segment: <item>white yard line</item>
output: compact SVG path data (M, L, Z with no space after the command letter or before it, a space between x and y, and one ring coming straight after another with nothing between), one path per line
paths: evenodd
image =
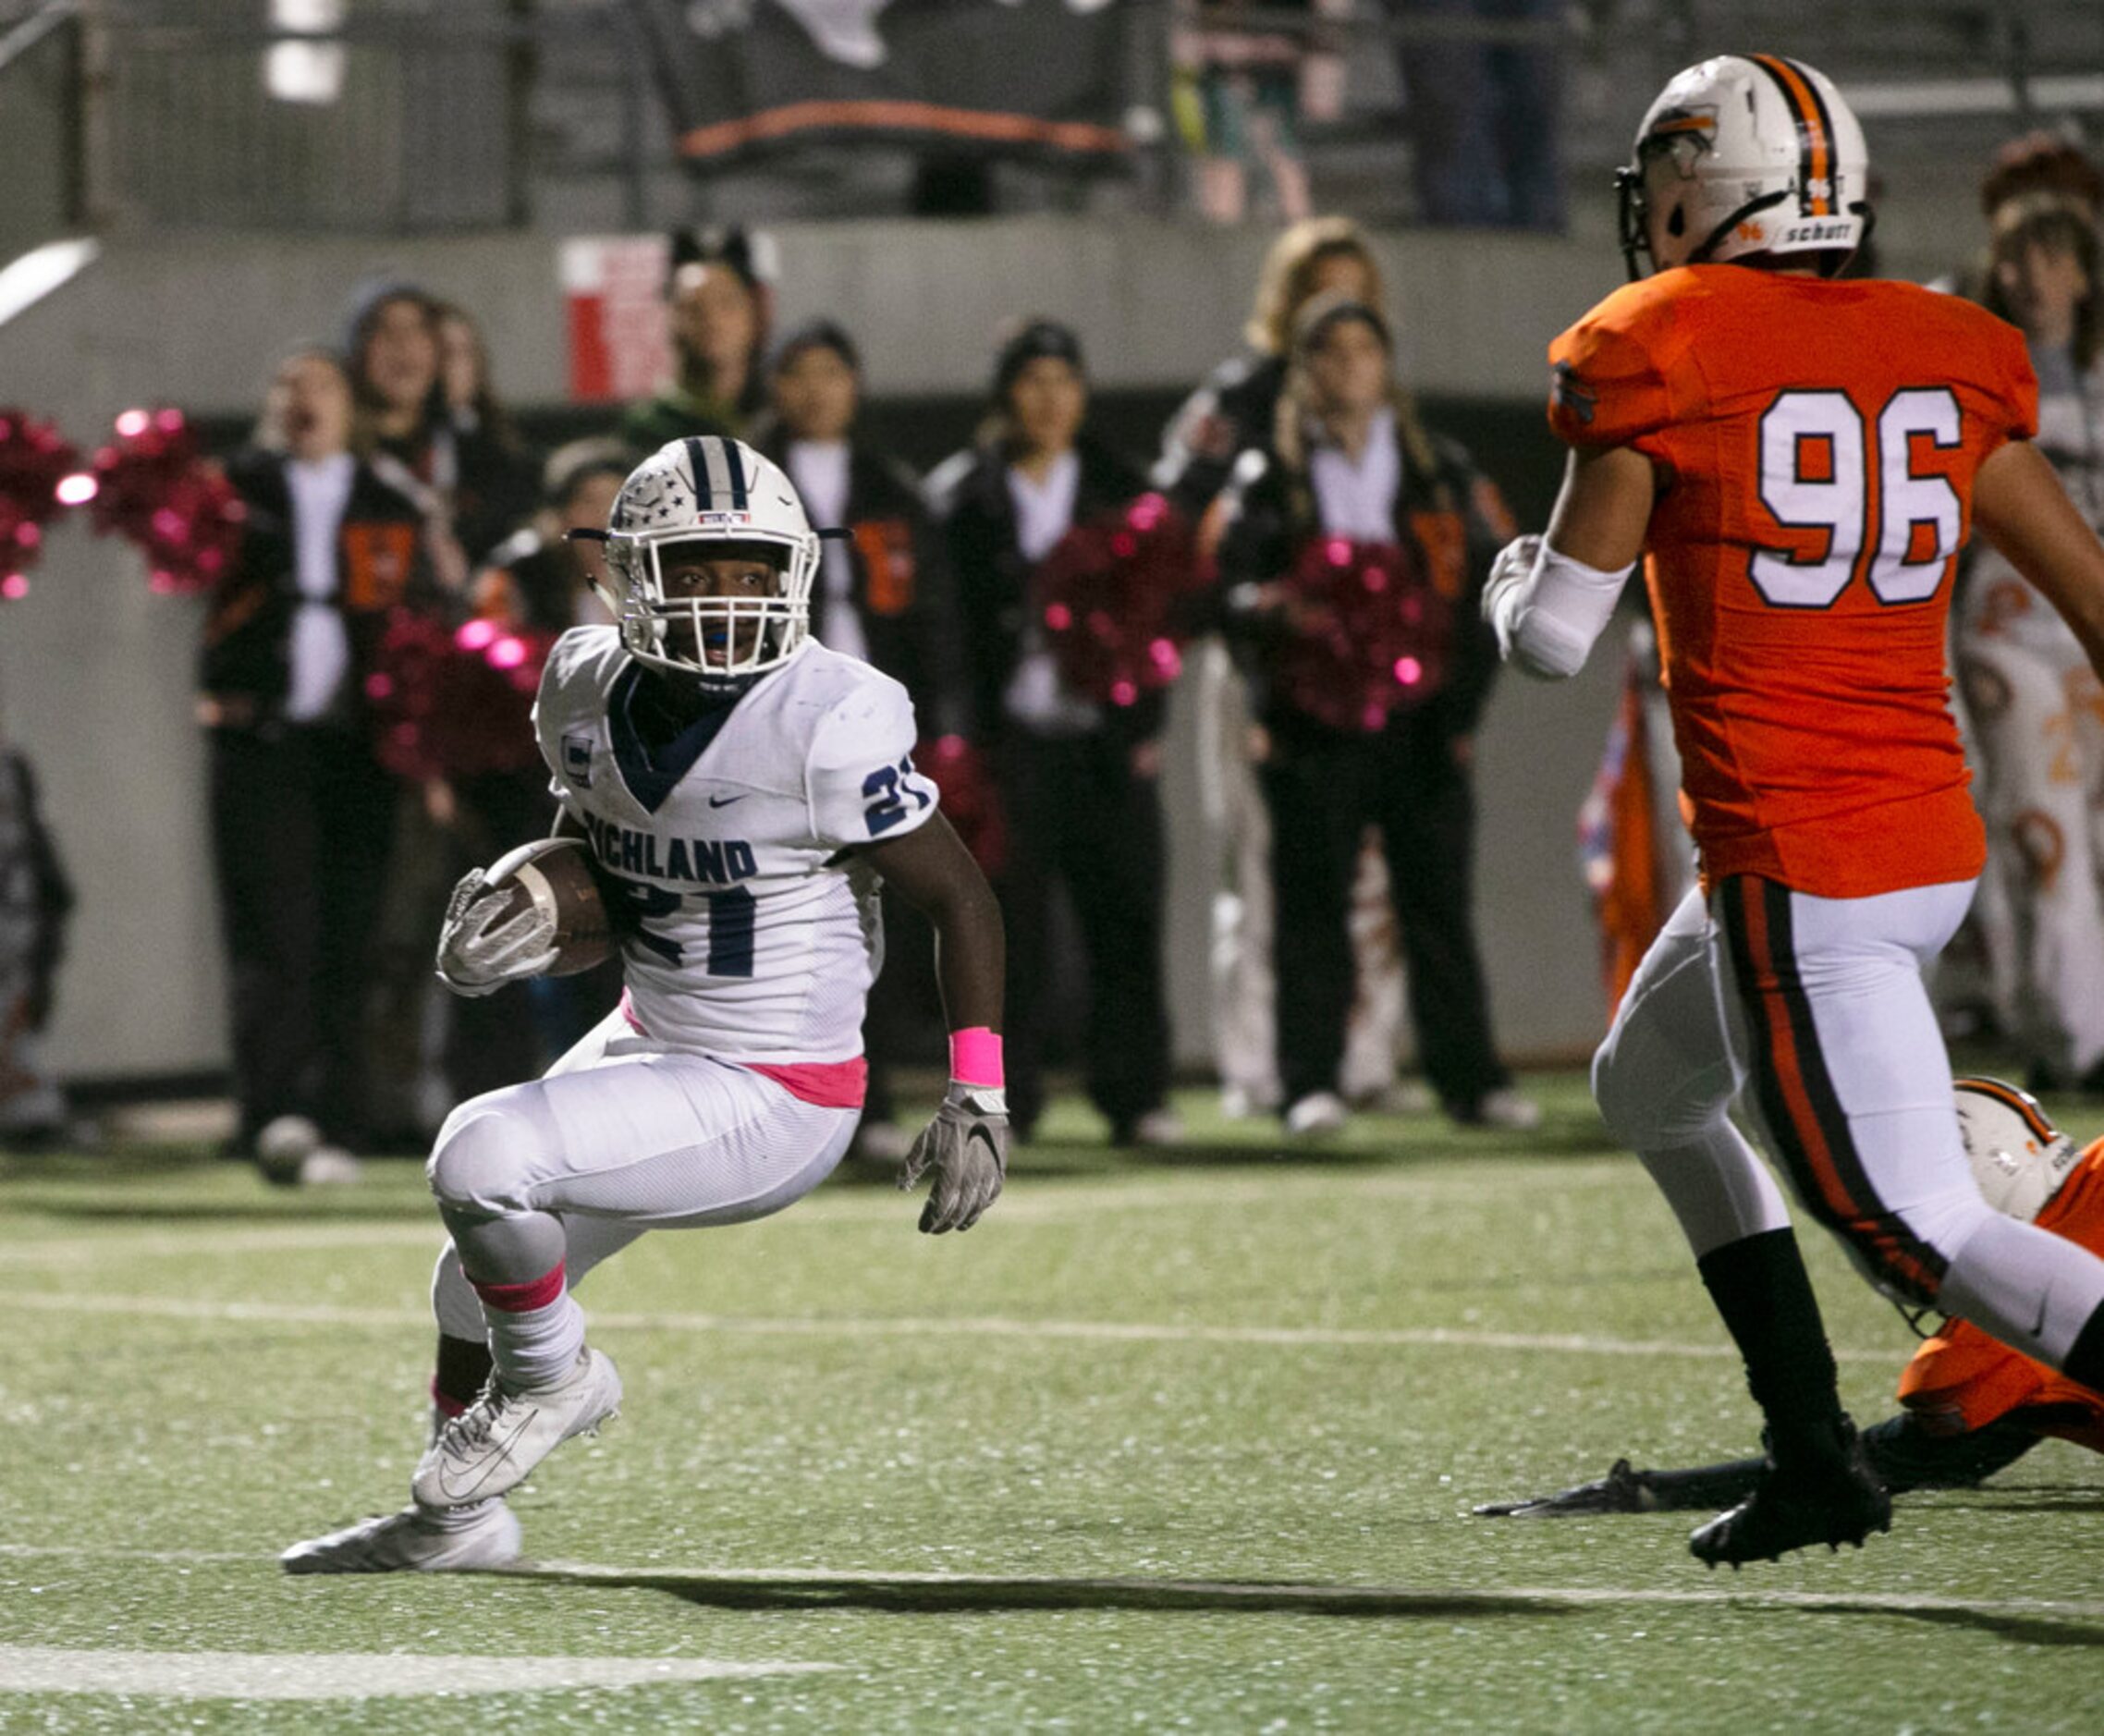
M832 1665L781 1661L752 1662L672 1657L459 1656L456 1655L164 1652L0 1645L0 1693L86 1693L239 1701L317 1701L390 1696L539 1692L805 1674L838 1668Z
M854 1316L752 1317L677 1313L630 1313L592 1310L588 1314L593 1329L854 1339L952 1337L1136 1343L1193 1343L1287 1348L1457 1348L1612 1356L1734 1359L1738 1352L1728 1343L1685 1343L1439 1327L1407 1328L1291 1327L1073 1320L1030 1320L999 1316L885 1317ZM10 1307L50 1314L101 1315L385 1329L429 1326L427 1311L274 1302L217 1302L165 1297L20 1291L9 1296ZM1899 1353L1890 1349L1835 1349L1839 1361L1890 1363Z

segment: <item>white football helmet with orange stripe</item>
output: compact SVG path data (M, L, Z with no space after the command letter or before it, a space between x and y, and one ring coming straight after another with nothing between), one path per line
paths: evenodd
M1622 245L1632 278L1639 277L1638 252L1649 253L1655 269L1767 255L1813 252L1830 256L1830 275L1864 243L1872 224L1867 199L1867 153L1860 126L1830 79L1803 63L1774 55L1718 56L1678 73L1652 104L1638 130L1633 164L1618 173Z
M2027 1222L2035 1219L2074 1170L2081 1154L2071 1138L2054 1128L2035 1098L2004 1082L1984 1077L1963 1077L1953 1082L1959 1123L1967 1156L1986 1202L1998 1211Z

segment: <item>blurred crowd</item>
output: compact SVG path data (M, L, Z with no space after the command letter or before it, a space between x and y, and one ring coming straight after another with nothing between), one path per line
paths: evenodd
M830 319L777 331L769 251L738 232L678 238L665 285L672 377L591 436L537 453L506 412L472 313L393 278L356 286L338 338L278 361L249 444L226 468L248 511L240 556L210 598L198 671L241 1153L281 1179L347 1179L360 1153L419 1151L454 1102L543 1070L613 1003L618 970L518 984L476 1002L438 992L429 957L446 892L459 874L547 830L554 814L528 717L539 659L566 627L611 618L596 544L564 533L604 525L627 471L665 441L703 433L743 437L785 468L826 538L813 635L899 679L922 722L922 762L1001 896L1009 935L1009 1104L1026 1137L1045 1107L1046 1068L1070 1066L1116 1144L1177 1143L1165 966L1164 727L1174 686L1196 722L1210 890L1211 1048L1226 1115L1276 1117L1290 1138L1322 1135L1366 1106L1522 1129L1537 1116L1499 1057L1472 909L1475 740L1498 661L1475 604L1491 556L1513 529L1493 476L1424 416L1395 364L1395 308L1365 236L1344 217L1303 217L1279 233L1254 286L1242 340L1169 419L1155 454L1120 452L1093 414L1085 336L1050 318L1021 318L988 345L984 417L970 444L922 477L864 431L856 335ZM1995 850L1963 964L1944 979L1947 1009L2015 1047L2037 1086L2104 1094L2104 696L2058 617L1988 551L1963 569L1952 654ZM2024 330L2042 387L2040 445L2104 525L2096 165L2061 140L2012 144L1984 183L1985 245L1952 290L1976 297ZM1627 693L1578 832L1598 910L1610 1000L1692 872L1646 623L1634 620ZM63 1107L38 1066L69 898L26 762L0 752L0 1138L62 1126ZM942 1025L925 945L897 933L868 1017L872 1088L857 1154L888 1160L901 1145L891 1092L900 1064L940 1059ZM1061 629L1070 606L1132 621L1155 660L1147 679Z
M1370 8L1347 0L1177 0L1171 10L1171 104L1179 140L1192 158L1194 202L1204 216L1229 224L1263 210L1291 224L1313 214L1303 142L1309 128L1336 124L1345 116L1348 65L1368 67L1369 47L1383 55L1397 89L1396 115L1409 145L1415 220L1432 226L1560 230L1565 220L1558 161L1566 0L1385 0Z

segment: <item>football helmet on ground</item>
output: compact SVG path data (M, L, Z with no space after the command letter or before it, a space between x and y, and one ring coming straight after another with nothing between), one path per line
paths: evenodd
M617 496L606 539L607 579L602 589L630 654L648 666L712 680L738 681L779 667L794 655L808 635L812 589L821 545L792 483L778 467L740 441L705 434L669 442L631 471ZM764 556L778 569L772 595L738 596L675 594L666 584L666 553L674 548L707 559Z
M1962 1077L1954 1081L1954 1094L1965 1152L1984 1198L1997 1211L2026 1222L2035 1220L2074 1169L2081 1155L2073 1141L2052 1126L2036 1099L2013 1086L1988 1077Z
M1632 280L1639 277L1638 253L1649 254L1654 269L1768 255L1817 253L1829 275L1838 273L1866 238L1873 220L1867 200L1867 153L1860 125L1831 80L1812 67L1776 55L1720 55L1678 73L1653 102L1637 132L1633 162L1618 173L1621 242Z

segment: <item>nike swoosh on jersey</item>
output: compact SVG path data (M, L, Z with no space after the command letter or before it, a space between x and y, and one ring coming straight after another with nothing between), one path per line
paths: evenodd
M721 797L712 795L707 798L710 808L717 808L745 799L745 793Z

